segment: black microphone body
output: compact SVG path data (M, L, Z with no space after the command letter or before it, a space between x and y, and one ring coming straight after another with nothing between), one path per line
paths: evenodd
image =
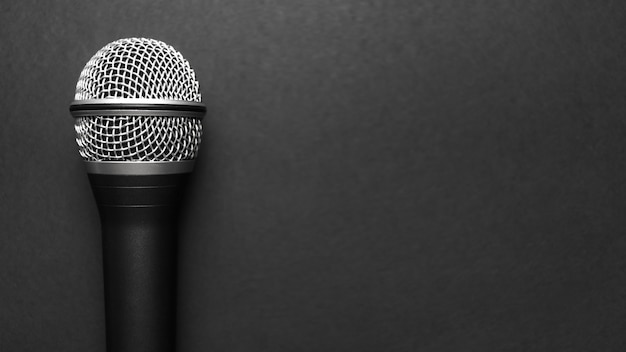
M106 323L108 351L123 352L145 351L160 352L175 352L176 336L176 297L177 227L180 202L188 173L165 175L116 175L88 174L100 213L102 233Z

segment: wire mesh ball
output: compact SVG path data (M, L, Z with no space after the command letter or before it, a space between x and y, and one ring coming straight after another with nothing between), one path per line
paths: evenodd
M76 88L75 101L85 100L117 98L129 98L174 100L201 103L199 84L191 67L181 54L168 44L153 39L139 38L126 38L110 43L98 51L87 63L81 73ZM201 121L195 118L179 116L128 116L87 116L77 118L75 122L76 138L81 156L87 161L175 161L196 159L202 133Z

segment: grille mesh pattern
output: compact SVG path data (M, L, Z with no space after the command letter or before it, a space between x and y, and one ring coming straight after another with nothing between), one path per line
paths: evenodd
M86 65L81 73L76 88L75 100L118 98L162 99L195 102L201 102L201 95L194 71L180 53L170 46L157 40L141 38L127 38L110 43L97 52ZM202 133L201 121L193 118L174 116L91 116L77 118L75 122L76 138L81 156L87 161L174 161L194 159L197 155Z

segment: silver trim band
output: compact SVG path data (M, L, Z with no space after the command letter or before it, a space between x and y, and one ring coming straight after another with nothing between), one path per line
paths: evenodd
M183 161L170 161L166 162L148 161L85 161L86 168L88 173L96 174L119 175L156 175L173 174L188 173L193 170L195 162L194 160L185 160Z
M198 102L158 99L112 98L102 99L74 100L70 105L70 111L73 117L98 116L176 116L202 119L206 112L206 106Z
M103 98L101 99L92 99L76 100L72 101L72 105L113 104L150 104L173 105L203 106L205 105L200 102L189 101L183 100L159 99L151 98Z

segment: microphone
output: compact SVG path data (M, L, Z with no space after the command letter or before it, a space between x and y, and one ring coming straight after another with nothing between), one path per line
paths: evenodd
M198 153L202 132L201 120L207 108L202 104L198 81L193 70L181 54L168 44L156 40L143 38L126 38L107 44L88 61L81 73L76 86L75 100L70 104L70 111L75 120L76 139L79 151L84 161L101 220L105 297L107 352L134 352L141 351L162 352L175 350L176 324L176 283L177 221L183 190Z

